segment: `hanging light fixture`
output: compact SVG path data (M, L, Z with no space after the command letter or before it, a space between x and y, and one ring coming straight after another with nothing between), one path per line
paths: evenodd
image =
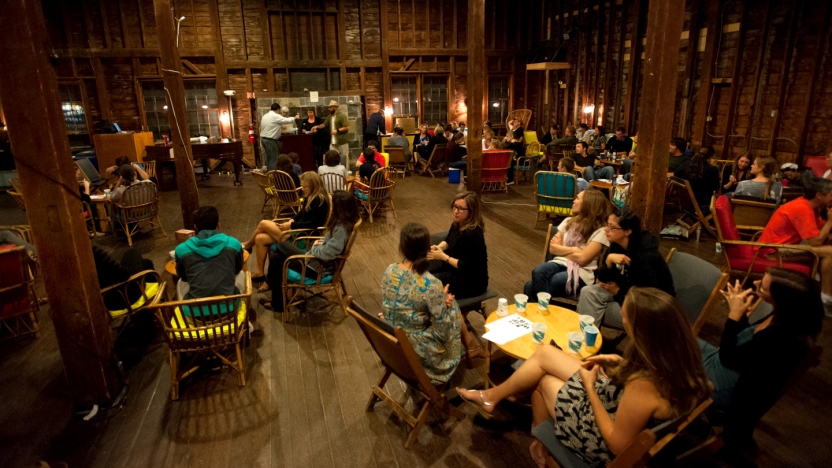
M390 116L393 114L393 110L391 107L387 106L384 109L384 113L386 116Z
M498 108L499 106L499 102L494 102L492 106L495 108Z
M590 104L585 107L584 107L583 111L585 114L589 114L593 112L595 109L595 108L594 104Z

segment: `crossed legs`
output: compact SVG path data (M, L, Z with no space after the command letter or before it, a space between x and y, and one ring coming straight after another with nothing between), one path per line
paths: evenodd
M251 277L257 277L264 276L265 263L270 245L281 242L288 237L288 233L285 233L275 222L268 220L262 220L249 239L243 243L243 247L247 249L254 248L256 259L256 269Z

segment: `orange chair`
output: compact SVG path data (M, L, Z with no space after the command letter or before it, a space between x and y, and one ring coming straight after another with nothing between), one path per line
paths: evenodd
M483 151L482 176L482 191L508 191L507 186L508 169L511 163L511 150L487 150Z

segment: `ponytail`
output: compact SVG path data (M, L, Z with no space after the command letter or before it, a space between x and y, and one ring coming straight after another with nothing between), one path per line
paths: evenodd
M427 258L427 254L430 249L430 234L426 227L417 223L408 223L401 229L399 249L406 259L413 263L413 269L417 274L421 275L427 271L429 264Z
M417 274L422 275L427 271L429 266L429 262L425 256L416 259L413 263L413 269Z

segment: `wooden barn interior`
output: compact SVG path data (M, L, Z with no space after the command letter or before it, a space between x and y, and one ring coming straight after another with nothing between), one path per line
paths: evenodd
M366 401L386 368L353 317L318 295L308 300L303 313L289 321L259 305L257 287L251 297L253 329L242 351L245 385L225 366L200 370L183 381L177 399L171 400L169 346L153 312L139 313L117 334L103 301L90 246L94 243L118 259L132 247L152 262L162 281L173 287L172 273L164 267L179 242L174 231L193 228L191 214L198 206L217 206L223 233L244 241L262 219L272 219L251 171L266 164L259 137L260 120L275 101L302 115L310 107L321 117L332 99L348 117L350 162L362 152L363 130L373 113L382 112L386 127L467 123L468 185L448 183L447 178L412 174L396 179L395 208L363 221L342 274L347 294L373 314L382 310L380 278L389 264L400 261L399 230L409 222L421 222L432 232L446 231L452 219L447 205L465 188L480 193L486 226L491 297L483 302L486 314L497 310L497 300L519 294L546 247L549 218L539 219L534 176L496 192L483 191L484 158L480 143L485 121L498 137L508 133L506 119L520 109L531 111L525 128L542 140L551 125L619 128L638 138L639 158L629 203L655 235L680 216L666 199L668 140L681 136L693 150L713 146L716 160L729 161L744 153L823 171L832 146L832 2L757 0L106 0L2 0L0 8L0 191L0 226L20 226L38 248L36 332L20 337L0 325L0 330L0 426L0 466L141 467L304 466L530 466L531 414L523 403L502 403L494 420L484 420L454 392L453 387L483 388L490 362L462 363L445 396L466 415L456 422L434 408L411 447L404 447L412 425L384 400L367 412ZM709 432L677 436L653 462L673 466L829 467L832 375L830 318L815 345L827 349L757 424L754 451L735 460L709 448L690 453ZM90 238L78 198L75 156L96 152L100 174L127 150L138 162L154 151L171 152L168 177L159 170L159 231L136 233L130 242L114 231ZM708 227L681 239L661 239L660 250L691 254L727 271L717 232ZM222 164L193 168L198 136L240 147L232 164ZM719 300L698 337L718 346L729 309ZM393 376L385 389L408 410L417 410L421 395ZM467 317L479 337L485 332L483 315ZM618 466L643 466L642 461L621 462Z

